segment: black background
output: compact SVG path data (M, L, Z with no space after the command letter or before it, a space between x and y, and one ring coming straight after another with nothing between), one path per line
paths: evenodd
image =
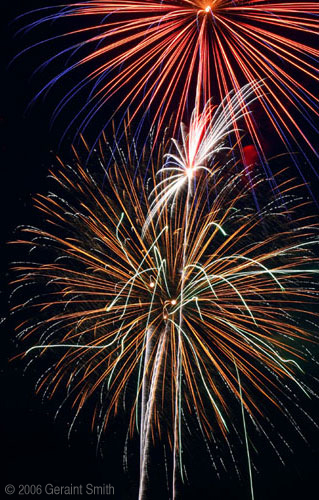
M23 375L23 363L17 361L7 362L18 350L14 337L12 320L8 319L2 323L1 349L3 353L2 374L3 385L1 403L2 431L1 445L4 485L10 483L17 487L24 484L44 485L50 483L57 485L82 484L91 483L95 485L111 484L115 487L115 499L136 498L137 482L134 464L128 473L124 473L122 465L122 454L124 443L124 434L120 420L116 421L107 433L102 446L103 456L96 452L96 439L83 419L69 441L67 437L68 425L67 409L55 422L54 417L57 401L41 403L41 398L34 395L34 384L37 374L31 371ZM24 112L37 87L30 78L32 71L36 66L35 56L23 56L8 68L8 63L18 51L24 47L23 38L14 39L15 25L8 25L19 13L45 5L43 0L4 2L2 9L3 31L4 38L1 45L3 56L2 99L0 113L1 139L1 173L0 177L1 193L1 269L2 273L1 294L2 317L7 317L7 283L10 278L8 268L12 258L12 249L5 243L12 238L15 227L32 220L31 197L38 191L46 192L46 178L48 167L53 163L59 137L59 131L49 129L50 106L46 101L38 103L28 114ZM319 469L318 435L306 420L308 444L291 436L294 452L287 460L286 468L282 466L275 456L259 450L259 473L254 475L256 500L287 498L294 499L314 499L318 497L317 484ZM234 477L225 475L219 482L211 469L210 476L181 489L181 498L196 498L222 500L249 499L248 474L240 481ZM162 490L152 489L150 499L165 498ZM319 409L315 400L307 406L315 417ZM194 460L192 466L194 478L201 466ZM68 156L67 144L59 152ZM246 459L242 452L243 465Z

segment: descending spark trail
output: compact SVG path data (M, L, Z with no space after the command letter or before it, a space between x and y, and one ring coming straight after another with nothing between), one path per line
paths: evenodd
M261 0L216 0L209 2L198 0L123 0L115 2L110 0L89 0L68 5L57 11L43 10L43 18L30 23L27 29L39 27L44 23L52 29L52 21L79 23L77 28L36 43L40 46L62 40L62 48L44 63L43 68L61 57L66 59L65 69L49 81L38 95L43 95L53 86L75 74L78 83L69 87L52 115L54 121L71 101L86 92L87 100L72 121L82 134L110 100L115 99L123 111L129 106L132 111L132 118L145 115L152 108L152 122L159 124L159 130L167 125L167 117L175 112L174 124L177 131L181 120L187 120L187 110L198 106L200 112L211 98L220 103L233 89L239 91L243 84L264 80L264 86L256 89L264 115L289 151L303 150L307 157L310 150L318 157L318 152L306 130L317 132L318 102L317 95L312 89L319 79L317 38L319 33L318 20L319 9L318 2L298 1L289 2ZM247 114L245 126L262 158L263 140L253 117ZM105 124L105 112L101 120Z
M154 363L154 367L147 403L146 411L142 413L141 435L140 470L139 500L143 500L146 487L147 463L150 445L150 437L152 421L152 413L155 402L156 390L158 386L161 365L165 352L167 333L167 325L160 337Z
M36 196L36 206L47 219L48 229L23 228L24 237L19 243L29 246L33 261L16 265L15 294L22 294L21 304L14 307L12 311L23 316L17 334L30 343L25 353L28 357L49 357L52 364L39 379L37 390L55 393L60 386L67 384L67 399L75 410L75 419L88 400L97 401L92 423L99 426L99 434L107 425L112 414L117 414L123 405L130 412L129 433L137 428L140 434L140 500L146 497L149 460L153 440L160 436L172 450L172 497L176 499L178 474L183 477L182 425L195 416L205 442L217 435L224 437L241 427L232 409L239 401L244 424L246 414L264 434L263 410L269 403L284 413L283 401L287 395L286 386L309 393L302 379L302 366L306 357L302 342L311 341L311 335L296 319L301 312L311 320L317 316L307 308L317 296L317 288L310 280L318 275L317 260L308 261L318 244L317 226L308 215L295 216L305 203L292 195L293 183L286 179L280 183L281 199L273 199L266 182L258 177L253 179L255 188L268 190L263 207L257 213L250 191L242 180L243 174L225 158L223 164L214 162L214 176L210 175L209 161L194 185L190 179L173 203L169 198L158 210L157 217L149 218L153 200L161 191L156 175L166 152L162 145L157 157L153 157L148 179L144 184L142 172L136 174L136 160L143 171L143 163L132 155L130 146L125 156L123 148L118 148L119 160L103 174L107 183L107 195L98 178L79 164L72 167L61 164L60 172L50 172L58 187L48 196Z
M240 397L242 415L244 430L246 448L247 454L249 473L250 482L251 496L252 500L254 500L254 491L253 487L252 474L250 457L249 446L247 437L247 433L245 415L244 407L243 402L241 385L239 372L236 363L235 359L234 361L235 369L236 369L236 373L238 381Z

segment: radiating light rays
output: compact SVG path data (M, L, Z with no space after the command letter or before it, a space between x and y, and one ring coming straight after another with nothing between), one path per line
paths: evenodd
M172 139L173 149L165 155L166 159L163 167L159 169L156 175L163 178L158 181L151 194L154 195L150 208L150 212L146 220L144 231L154 216L170 201L173 209L177 197L181 190L186 187L187 191L191 196L195 179L202 172L209 176L214 175L218 165L212 165L214 158L223 151L230 149L228 142L226 145L226 138L239 131L239 124L248 112L248 107L256 98L254 91L262 86L262 82L253 82L253 84L248 84L237 92L231 92L217 108L209 101L201 114L196 107L192 114L189 127L181 123L181 144L176 139Z
M290 151L303 150L308 157L309 147L315 156L319 154L306 131L317 133L318 101L313 89L319 78L317 63L319 56L316 40L319 33L317 17L319 13L318 2L296 2L237 0L217 0L210 2L180 0L176 1L98 1L92 0L64 6L62 10L52 14L45 11L45 16L29 25L29 29L54 20L71 19L80 28L48 39L50 43L61 37L66 40L60 52L48 60L43 66L61 56L67 58L66 68L49 82L38 95L44 94L54 85L68 78L82 65L84 77L68 89L53 114L53 120L76 98L87 89L87 101L71 122L79 132L84 132L97 115L101 118L104 106L112 99L124 111L129 105L132 112L131 118L144 116L152 108L151 122L159 124L159 130L167 125L167 117L174 113L175 131L181 121L187 120L187 110L197 106L200 111L212 97L219 103L234 89L238 91L244 83L263 80L265 85L255 90L262 98L260 104L272 127ZM245 127L249 132L262 160L263 140L253 117L247 114ZM101 123L105 124L110 117L103 115Z
M73 167L63 165L51 174L57 185L52 195L36 197L36 205L47 221L45 229L23 228L24 239L19 242L29 246L31 263L16 264L16 294L22 294L22 305L13 307L15 312L22 315L18 336L27 340L26 357L47 357L53 365L39 378L38 389L55 393L62 385L67 385L67 397L77 416L88 400L93 399L98 408L93 417L95 425L99 414L99 434L105 428L111 417L125 407L129 414L131 435L137 427L140 433L140 500L146 496L148 459L154 436L159 436L171 446L173 459L172 496L176 494L177 470L183 477L183 428L188 418L196 417L205 441L217 435L228 437L235 425L241 433L242 426L233 417L233 410L239 402L241 411L252 419L257 428L263 429L263 409L270 403L279 409L287 383L296 392L309 393L301 377L306 358L302 343L311 340L302 320L298 323L299 312L315 321L316 313L309 312L307 308L317 296L318 259L309 260L318 244L317 227L310 217L295 215L304 203L292 195L293 183L285 180L280 184L281 198L272 200L267 184L257 177L253 179L254 186L267 192L262 210L257 213L250 191L242 181L244 174L231 167L217 169L214 176L195 184L193 194L194 204L186 191L177 197L172 211L168 201L144 228L151 209L150 193L157 188L156 174L165 151L161 150L158 160L151 162L147 182L143 182L129 148L125 159L124 150L119 148L121 161L103 172L104 183L78 164Z

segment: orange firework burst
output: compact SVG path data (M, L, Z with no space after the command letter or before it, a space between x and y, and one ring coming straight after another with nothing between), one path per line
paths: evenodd
M263 80L265 85L256 92L262 97L261 105L273 128L290 151L300 148L306 143L318 155L299 119L307 121L307 130L316 129L314 121L318 113L318 100L312 88L318 80L318 50L317 46L319 6L317 2L292 2L253 0L165 0L161 1L147 0L129 1L89 0L72 4L57 13L50 14L30 26L37 26L44 22L71 18L73 24L79 21L79 28L47 40L64 39L63 48L44 65L60 56L69 56L65 69L45 86L40 95L62 79L66 82L79 67L83 66L86 76L70 87L54 113L54 119L83 89L88 89L88 99L77 115L78 131L82 132L111 99L117 110L131 107L133 117L153 108L152 122L165 126L167 117L174 111L175 129L185 116L186 109L201 108L213 97L220 101L233 89L238 90L244 83ZM252 116L246 115L246 126L259 152L263 152L263 144Z
M30 317L18 327L19 336L31 343L24 356L49 357L52 365L39 380L38 389L55 392L60 385L67 384L67 396L75 409L75 417L91 397L99 393L93 420L100 414L100 433L105 428L111 415L118 412L122 403L130 411L130 433L137 427L141 436L141 459L140 499L145 495L147 463L152 437L167 434L173 453L173 498L176 493L175 477L177 469L183 477L182 452L182 427L187 418L196 418L206 442L218 432L226 437L237 420L232 414L233 400L240 405L245 429L245 414L250 416L257 427L262 428L263 408L268 402L285 412L284 397L286 384L298 391L308 392L301 375L305 356L301 342L312 339L298 319L299 312L314 317L305 304L311 303L317 293L309 278L318 274L316 259L308 260L319 241L315 234L318 227L305 214L296 219L294 213L302 210L304 202L294 198L292 181L280 182L281 199L271 199L266 183L257 177L253 179L254 188L265 189L266 205L257 213L250 192L242 181L244 175L228 165L207 162L207 170L199 170L192 191L180 189L173 203L169 198L151 218L152 203L172 181L169 169L163 169L159 188L156 176L167 148L162 145L144 183L141 176L147 153L138 158L118 147L118 160L105 172L101 182L78 163L73 168L62 164L59 171L50 173L57 184L54 195L36 197L36 206L47 219L48 229L24 227L25 238L18 242L30 247L34 261L14 266L19 276L15 282L17 293L23 293L23 303L13 309ZM134 175L137 165L141 172Z

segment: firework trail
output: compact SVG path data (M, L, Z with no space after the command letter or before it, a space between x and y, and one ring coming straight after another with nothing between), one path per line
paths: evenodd
M207 1L197 0L131 1L89 0L71 4L60 10L40 10L44 15L28 25L28 30L43 24L52 26L52 21L66 22L66 31L35 45L56 43L62 38L63 45L60 51L45 62L43 68L60 57L66 58L66 67L62 72L50 80L38 95L44 94L61 80L76 80L77 84L69 87L53 114L53 121L75 99L87 92L87 100L71 124L77 123L77 130L83 133L110 100L115 99L125 114L128 105L132 111L132 120L136 115L144 117L147 110L152 109L152 123L157 123L159 130L167 125L167 117L175 112L174 124L176 132L181 120L187 120L187 110L196 107L201 111L212 97L220 103L233 89L237 91L247 83L263 80L265 85L256 89L265 116L289 151L302 150L307 157L310 148L314 154L319 155L305 130L317 131L315 121L318 116L318 99L312 89L319 79L317 38L319 33L318 22L319 7L317 2L295 1L291 2L255 0L219 0ZM246 118L246 128L263 161L263 141L252 116L248 114ZM84 77L77 78L80 66L86 72ZM78 29L71 29L68 20L78 24ZM105 123L105 112L101 121Z
M190 197L188 188L180 191L172 209L169 199L150 220L151 199L158 194L156 174L166 151L163 143L152 162L147 181L143 182L143 163L148 163L146 151L141 159L118 147L119 160L103 173L105 185L78 163L72 167L61 163L60 170L50 172L57 186L51 195L36 197L36 206L46 218L46 228L25 227L19 243L29 246L31 262L16 264L15 296L22 294L22 301L12 309L22 316L17 335L29 343L24 354L28 358L49 358L51 364L38 381L37 390L52 394L65 384L67 388L66 398L74 409L76 418L87 401L97 395L92 425L98 425L100 436L112 416L124 408L129 409L129 433L140 431L140 499L146 496L148 458L152 441L165 435L172 450L173 469L172 496L177 497L176 474L184 475L181 427L190 418L196 418L205 443L218 433L226 439L236 426L236 419L232 414L233 404L239 403L244 418L248 415L258 429L263 429L263 408L271 403L285 414L284 398L287 384L299 392L309 392L302 379L302 365L306 362L302 343L311 341L311 336L297 319L301 311L313 322L314 314L306 310L316 297L316 287L310 279L318 273L316 259L309 261L318 243L317 226L305 215L297 216L305 202L293 196L294 183L286 179L279 183L282 194L280 200L272 199L267 184L257 177L253 180L255 188L267 190L267 202L257 213L250 191L242 181L245 174L230 166L226 158L219 162L214 157L213 176L206 169L202 169ZM136 161L141 171L136 174Z

